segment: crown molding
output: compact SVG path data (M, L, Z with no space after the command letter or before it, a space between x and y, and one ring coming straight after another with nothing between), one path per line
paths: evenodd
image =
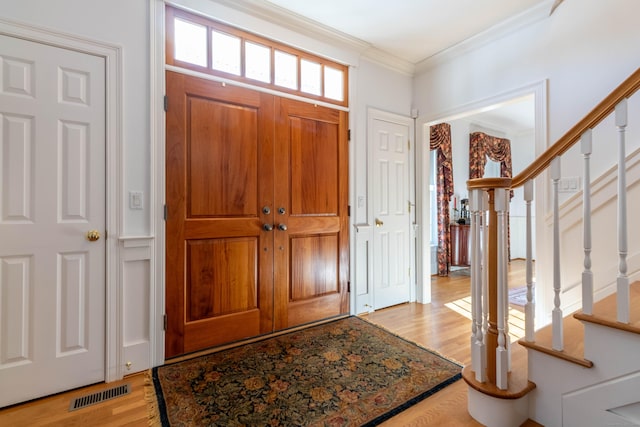
M357 54L361 57L384 67L406 75L411 76L427 71L452 59L549 17L551 8L556 0L547 0L527 10L455 45L439 52L414 64L376 47L372 44L327 26L264 0L210 0L210 2L247 15L273 24L283 28L309 37L332 46L348 50ZM169 3L181 4L181 0L163 0ZM293 40L279 40L286 43L291 44ZM359 64L347 63L346 65L356 66ZM244 28L250 32L252 28ZM304 49L303 45L297 47Z
M418 74L425 72L464 54L479 48L491 42L507 36L526 27L548 18L554 0L547 0L486 30L475 35L451 47L441 51L417 63L415 67L415 73Z
M365 58L382 66L412 77L415 73L416 68L414 64L389 53L376 48L372 48L360 53L364 59Z
M325 43L350 50L371 61L404 74L413 76L415 67L411 62L404 60L377 48L372 44L329 27L264 0L211 0L216 3L259 19L274 23L286 29L300 33Z

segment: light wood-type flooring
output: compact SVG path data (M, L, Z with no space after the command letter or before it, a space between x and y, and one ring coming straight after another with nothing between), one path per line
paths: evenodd
M465 314L470 288L468 273L463 270L451 274L448 278L432 276L432 302L426 305L411 303L380 310L363 316L363 318L465 365L470 363L470 320ZM135 374L123 380L132 384L132 392L128 395L72 412L67 412L72 398L105 388L106 384L99 384L41 399L0 410L0 426L148 426L147 409L144 393L144 374ZM385 422L384 426L481 426L467 413L467 384L460 380ZM524 284L524 263L520 261L511 261L509 282L515 286ZM513 367L526 366L526 351L515 342L512 347ZM1 385L3 392L9 391L6 385ZM530 423L525 425L533 426L538 424Z

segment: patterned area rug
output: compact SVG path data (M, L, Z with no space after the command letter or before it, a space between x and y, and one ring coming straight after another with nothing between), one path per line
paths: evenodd
M510 304L521 306L525 307L527 300L527 286L512 288L508 290L508 299Z
M377 425L459 379L461 366L357 317L343 319L197 358L152 369L152 375L161 425L166 426L370 426Z

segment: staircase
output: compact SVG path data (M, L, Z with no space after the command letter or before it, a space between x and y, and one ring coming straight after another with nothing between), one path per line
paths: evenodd
M593 314L587 315L581 311L565 319L565 350L558 355L548 351L551 338L551 328L546 328L536 333L534 344L522 339L521 344L528 348L528 378L537 385L529 397L529 417L546 426L607 426L640 425L640 327L640 313L629 324L616 321L616 294L595 303ZM640 308L640 281L631 285L631 306Z
M639 225L627 218L628 206L637 207L640 197L640 148L627 156L626 145L629 100L640 87L639 68L585 117L515 178L483 178L468 181L471 213L471 257L472 329L470 337L472 363L462 371L469 388L468 411L477 421L490 426L518 426L529 419L546 426L581 426L640 425L640 282L631 283L630 277L640 276ZM508 332L507 266L509 191L524 186L524 196L527 208L527 303L525 307L525 337L518 342L528 349L528 367L511 366L511 345ZM539 272L535 287L533 281L532 238L533 221L531 211L535 184L552 190L550 195L537 202L551 205L551 213L536 222L536 228L549 227L548 247L541 248L552 255L546 268L536 261ZM582 191L560 204L561 164L582 164ZM616 152L615 164L592 180L592 153L601 160ZM608 223L615 223L611 232L617 234L617 247L605 248L603 242L608 241ZM640 134L630 132L633 144L638 145ZM551 323L541 328L533 323L535 317L541 318L543 324ZM576 254L583 254L576 265L568 261L576 261ZM575 238L576 228L581 228L580 238ZM536 308L536 298L543 302Z

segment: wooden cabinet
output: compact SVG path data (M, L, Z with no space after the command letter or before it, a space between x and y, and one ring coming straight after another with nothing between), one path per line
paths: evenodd
M451 266L470 266L470 225L462 224L454 224L456 223L450 225L451 239Z

